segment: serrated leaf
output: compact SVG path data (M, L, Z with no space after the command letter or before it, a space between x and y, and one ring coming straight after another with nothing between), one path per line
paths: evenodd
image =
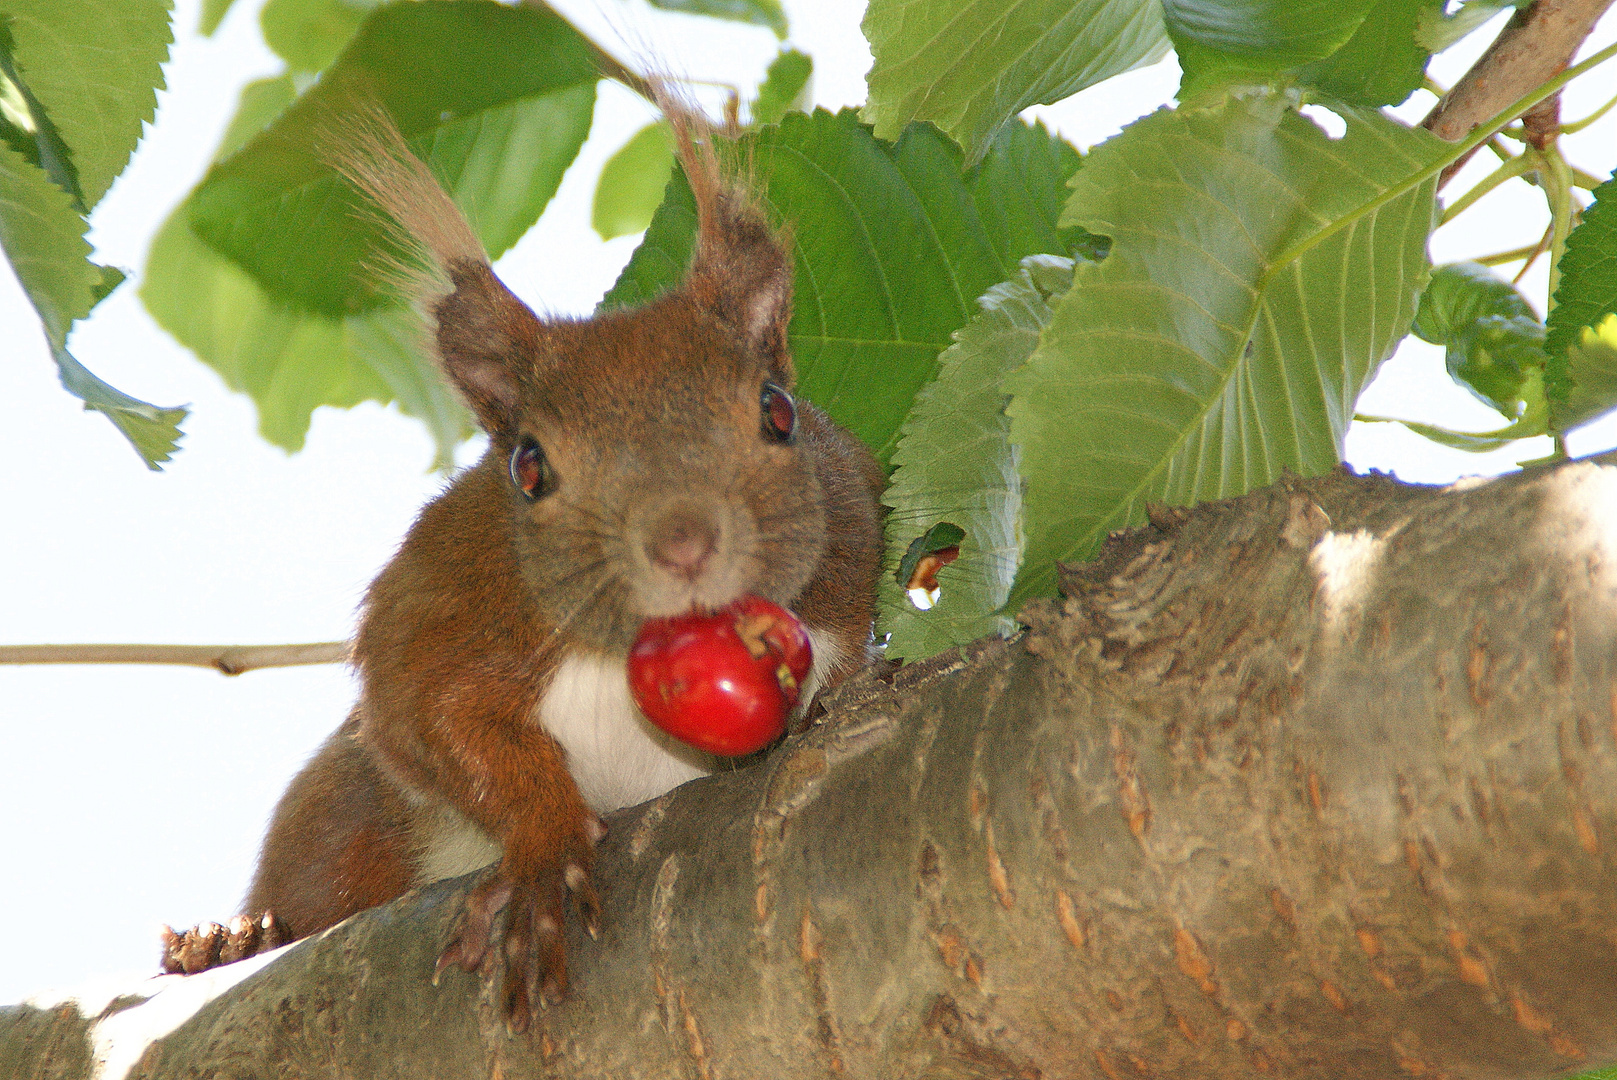
M646 230L661 201L673 170L674 160L672 132L664 120L646 126L629 139L604 165L599 176L592 207L592 227L604 241Z
M191 198L192 226L207 243L245 269L278 301L337 318L385 304L391 299L364 267L403 257L382 221L360 204L360 196L336 178L314 150L321 126L361 101L377 101L387 109L405 137L441 179L495 258L533 225L589 131L598 74L590 43L547 8L507 6L487 0L423 0L379 8L319 82L243 149L214 167Z
M333 62L367 16L377 5L377 0L269 0L260 11L260 24L266 44L287 62L292 71L320 72Z
M85 211L93 208L122 171L155 109L155 92L164 86L161 66L167 59L172 37L167 0L122 0L114 4L70 3L59 0L0 0L0 20L7 22L13 43L12 60L23 83L43 108L68 151Z
M1298 80L1333 98L1349 104L1373 106L1400 104L1421 87L1431 53L1416 40L1422 26L1444 11L1445 0L1377 0L1348 42L1324 59L1300 68Z
M9 146L0 145L0 246L10 260L20 282L40 316L53 347L62 347L73 322L89 313L95 302L95 291L102 279L100 270L89 261L91 247L83 237L88 226L69 195Z
M11 148L0 144L0 246L11 262L19 281L39 315L63 386L86 403L86 408L104 413L126 436L153 470L170 457L180 434L177 426L187 410L154 406L116 390L85 369L65 347L73 323L87 314L122 274L89 262L90 245L83 239L87 224L73 206L72 197Z
M177 207L154 239L140 296L157 322L217 372L232 389L250 395L258 411L260 435L291 453L302 448L314 408L324 405L348 407L365 400L397 401L402 411L425 422L437 444L439 468L451 464L454 447L472 432L467 413L420 352L420 324L411 311L385 307L341 319L300 311L274 302L251 277L207 246L190 229L186 206Z
M1567 347L1567 371L1571 383L1566 402L1561 408L1561 416L1565 426L1556 430L1570 430L1617 408L1617 314L1607 314L1595 326L1582 328L1578 333L1578 338Z
M113 266L92 264L98 273L100 279L92 286L92 309L108 296L127 279L127 273L121 269Z
M86 410L99 412L110 420L126 438L151 470L161 472L161 465L171 460L183 435L179 425L190 412L186 407L158 407L125 394L101 380L83 366L64 348L52 348L63 387L84 402Z
M787 17L779 0L649 0L652 6L665 10L705 16L767 27L781 39L786 38L789 32Z
M1617 311L1617 180L1608 180L1594 190L1594 202L1584 213L1582 223L1569 234L1559 265L1560 279L1548 319L1546 389L1550 404L1552 426L1558 431L1570 430L1617 405L1617 396L1610 396L1595 387L1604 386L1603 365L1585 357L1585 375L1596 380L1589 386L1581 386L1568 358L1573 345L1584 341L1584 329L1603 324L1607 315ZM1597 349L1597 343L1591 340L1586 348Z
M789 110L805 111L808 106L808 89L813 70L813 62L809 56L795 49L783 49L768 67L765 78L751 107L751 117L754 124L778 123Z
M1005 129L980 167L963 172L960 150L933 128L916 124L895 145L877 141L849 110L837 115L816 111L813 115L789 114L781 123L744 137L739 151L758 180L759 194L779 220L792 222L796 263L794 315L788 331L801 391L887 459L917 390L931 380L950 335L975 313L975 300L992 285L1014 275L1019 261L1028 254L1071 251L1084 234L1055 227L1064 181L1079 164L1075 150L1042 128L1015 124ZM680 280L691 256L694 215L688 187L679 176L622 276L603 302L608 307L643 302Z
M1283 72L1329 57L1351 40L1376 0L1162 0L1165 25L1184 71L1179 96L1182 101L1198 100L1232 84L1267 82Z
M72 197L76 211L85 209L70 151L45 109L27 89L12 59L12 42L9 22L0 17L0 139L32 165L43 171L54 184Z
M881 578L879 631L890 633L886 653L893 658L919 658L1013 626L1002 613L1021 561L1023 542L1018 450L1012 445L1001 380L1029 359L1051 314L1051 302L1064 294L1072 279L1071 261L1044 256L1029 258L1016 279L994 286L979 301L978 315L954 335L955 343L941 355L938 377L921 390L903 427L893 456L894 474L882 501L891 508L886 524L888 568L898 565L898 574L886 573ZM963 531L959 558L938 572L939 599L923 612L911 603L899 578L905 576L901 562L914 538L941 520L958 524Z
M1543 413L1543 375L1546 363L1545 328L1519 291L1480 263L1462 262L1436 268L1423 296L1411 331L1424 340L1445 347L1445 365L1451 377L1485 404L1514 421L1528 412Z
M1053 103L1120 73L1160 60L1168 49L1159 3L1134 0L871 0L862 25L875 60L867 79L870 96L862 114L880 138L895 139L911 121L932 121L966 148L968 162L978 159L1004 123L1030 105Z
M1360 389L1406 333L1428 271L1425 245L1434 222L1434 180L1413 181L1443 159L1448 144L1372 111L1341 108L1347 132L1334 141L1274 96L1228 100L1216 108L1156 112L1091 152L1071 183L1074 190L1063 220L1112 238L1111 252L1099 265L1079 265L1031 361L1006 380L1013 440L1022 450L1028 547L1012 600L1054 590L1056 560L1082 560L1112 530L1141 522L1147 500L1179 504L1236 495L1278 479L1284 468L1315 475L1335 467Z

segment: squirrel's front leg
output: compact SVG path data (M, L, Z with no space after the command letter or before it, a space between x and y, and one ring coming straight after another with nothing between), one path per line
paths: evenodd
M461 672L437 690L418 684L405 703L395 692L368 693L362 716L367 740L403 783L429 799L447 804L500 842L504 854L494 873L468 895L458 927L439 958L438 971L452 964L468 970L499 974L501 1006L510 1027L524 1031L540 1001L559 1001L568 984L562 932L567 898L571 894L592 937L598 931L599 905L591 880L595 845L605 829L583 799L565 761L565 750L533 719L536 680L532 671L499 671L500 665L484 664L475 672Z
M599 932L600 906L590 878L594 847L604 830L594 815L570 806L560 806L541 817L542 825L514 831L506 839L506 853L495 872L468 895L459 925L439 958L435 976L452 963L468 971L500 974L499 999L509 1026L516 1031L525 1030L538 1003L559 1003L569 987L562 931L567 897L571 893L587 931L594 937ZM496 915L503 909L507 914L503 927L496 927Z

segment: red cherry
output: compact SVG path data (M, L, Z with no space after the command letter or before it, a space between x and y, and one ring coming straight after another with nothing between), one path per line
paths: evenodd
M657 727L702 750L725 756L745 755L765 747L783 732L787 715L796 704L813 659L807 632L791 612L760 597L747 595L711 613L696 612L645 621L627 659L629 688L639 708Z

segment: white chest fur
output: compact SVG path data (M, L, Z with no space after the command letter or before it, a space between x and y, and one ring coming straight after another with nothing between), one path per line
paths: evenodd
M639 713L629 694L624 660L580 653L564 658L536 711L536 719L567 751L567 764L585 800L597 814L646 801L680 784L713 771L714 759L657 729Z
M713 772L718 760L677 740L650 724L634 705L629 694L624 660L580 653L566 657L555 674L551 687L537 707L537 720L566 749L568 766L590 808L600 813L650 800L693 778ZM834 639L809 629L814 661L802 698L806 705L828 673L844 659Z
M566 750L568 767L588 805L599 814L652 799L685 782L713 772L719 761L661 732L641 715L629 695L624 661L581 652L564 659L533 716ZM499 858L499 842L447 806L440 806L430 821L425 819L416 881L417 885L469 872ZM810 701L827 674L845 659L834 639L809 629L815 663L802 693L804 702Z

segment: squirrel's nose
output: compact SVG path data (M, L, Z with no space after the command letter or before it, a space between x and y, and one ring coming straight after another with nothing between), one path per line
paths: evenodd
M717 531L712 522L687 511L677 511L665 517L651 532L645 542L647 556L653 564L676 576L693 581L701 575L716 547Z

